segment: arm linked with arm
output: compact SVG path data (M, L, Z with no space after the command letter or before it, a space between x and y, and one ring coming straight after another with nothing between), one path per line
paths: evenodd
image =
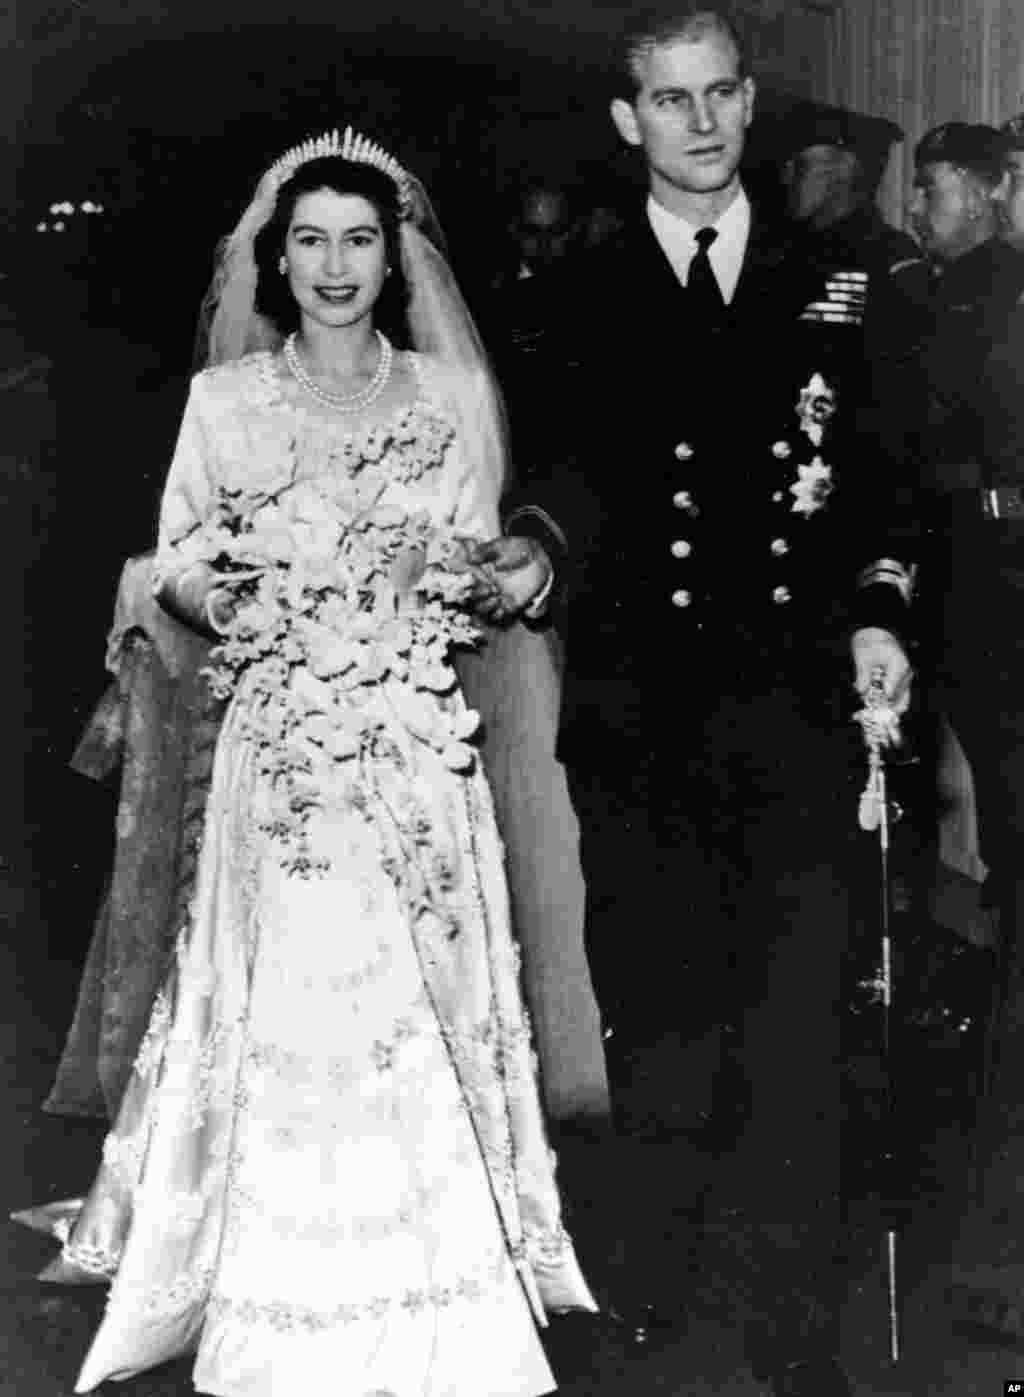
M507 535L532 539L543 548L553 567L552 592L562 596L570 595L581 585L583 570L599 527L600 513L598 502L575 467L567 465L553 470L546 479L534 481L509 495L502 503L503 528Z

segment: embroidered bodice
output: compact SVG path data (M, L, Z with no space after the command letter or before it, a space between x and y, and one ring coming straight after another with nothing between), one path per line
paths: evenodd
M408 355L417 387L413 399L353 429L347 418L327 415L313 403L307 405L279 371L275 355L262 351L195 376L162 504L156 566L157 583L178 578L199 560L189 541L215 511L221 493L279 496L315 482L322 497L325 491L342 515L359 513L371 499L409 514L426 513L436 525L447 525L466 536L485 537L498 533L497 484L486 478L466 451L467 424L484 387L465 374L420 355Z

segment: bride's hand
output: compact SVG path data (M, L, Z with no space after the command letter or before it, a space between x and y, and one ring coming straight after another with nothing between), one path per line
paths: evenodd
M219 583L207 596L205 605L206 617L213 631L222 636L229 630L239 606L239 597Z
M548 585L553 569L545 551L534 539L512 536L497 538L470 546L468 560L481 585L475 600L476 610L487 619L496 621L516 616L534 604Z
M242 572L218 574L207 594L205 601L205 612L207 621L215 633L222 635L228 631L240 606L246 599L244 591L235 590L261 576L261 570L255 569Z

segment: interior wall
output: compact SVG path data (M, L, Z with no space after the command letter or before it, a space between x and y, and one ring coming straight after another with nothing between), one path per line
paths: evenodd
M1024 109L1024 0L844 0L838 30L837 99L841 104L895 121L906 134L886 187L887 212L897 218L912 177L914 144L928 129L943 121L956 119L997 124Z

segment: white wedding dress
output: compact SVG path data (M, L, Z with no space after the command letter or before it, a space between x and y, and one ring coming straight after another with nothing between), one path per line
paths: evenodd
M387 818L330 800L309 826L312 848L330 867L313 878L289 874L255 816L263 801L243 678L219 736L194 901L90 1195L69 1232L51 1279L112 1279L108 1308L78 1378L78 1393L194 1350L197 1390L226 1397L537 1397L555 1387L536 1329L546 1311L595 1307L563 1227L521 998L499 837L481 766L458 772L396 722L375 780ZM188 566L187 536L224 480L241 467L272 474L274 454L289 453L299 481L341 471L360 455L358 434L341 433L304 408L271 355L259 354L200 375L194 383L164 501L158 567L165 579ZM422 474L390 471L388 452L372 466L386 478L385 503L482 538L498 532L497 501L460 449L473 385L430 361L413 356L420 393L402 417L405 438L446 425L455 430L440 464ZM403 874L410 829L445 916L412 916Z

